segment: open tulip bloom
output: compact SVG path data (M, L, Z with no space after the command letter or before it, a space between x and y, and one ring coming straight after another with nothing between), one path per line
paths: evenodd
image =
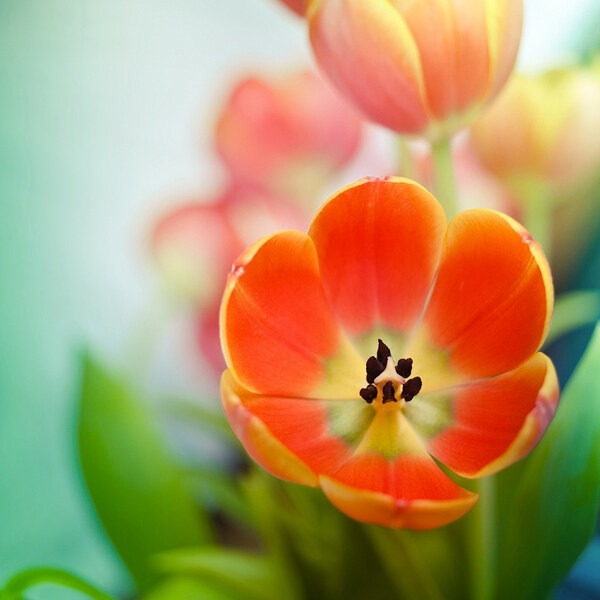
M318 212L307 234L286 230L260 240L240 255L229 276L221 310L221 338L228 368L222 376L221 395L228 420L250 455L274 476L309 486L320 486L332 503L354 519L394 527L429 529L457 520L473 506L478 496L456 484L435 462L466 478L490 475L528 454L551 422L558 400L558 382L552 362L538 350L547 332L553 305L553 289L549 268L540 247L520 224L498 212L478 208L458 214L448 225L442 207L430 193L413 181L392 177L383 179L363 179L333 195Z

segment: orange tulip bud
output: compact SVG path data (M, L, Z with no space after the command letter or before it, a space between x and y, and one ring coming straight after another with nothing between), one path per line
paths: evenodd
M434 140L446 137L458 129L469 124L479 109L499 92L512 70L519 45L522 23L522 0L369 0L314 0L308 10L311 42L319 64L344 94L348 97L372 120L400 133L422 135Z
M591 175L600 164L600 69L596 66L555 70L536 76L516 76L510 83L495 105L475 123L472 130L472 138L475 149L486 166L495 174L509 183L517 185L524 180L543 180L556 191Z

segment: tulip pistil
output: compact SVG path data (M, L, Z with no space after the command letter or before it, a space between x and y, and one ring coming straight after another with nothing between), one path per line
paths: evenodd
M422 381L420 377L409 378L412 372L413 360L409 358L403 358L394 363L389 347L379 338L376 356L371 356L366 362L366 377L368 385L360 390L359 395L370 405L381 393L381 405L390 402L398 402L397 392L401 390L399 398L409 403L419 392L422 386Z

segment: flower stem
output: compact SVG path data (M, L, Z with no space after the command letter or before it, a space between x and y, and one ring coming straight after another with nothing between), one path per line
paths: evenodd
M434 171L434 181L437 197L445 210L448 220L452 219L458 210L455 179L453 168L453 161L451 143L451 138L444 138L436 142L432 143L431 148Z
M495 476L488 476L477 481L477 491L480 497L478 502L473 509L471 534L469 547L471 552L472 596L473 600L490 600L495 586L494 576L496 572L494 568L496 543L495 518L496 514L495 497Z
M26 589L39 584L48 583L63 586L83 593L95 600L114 600L114 598L104 593L82 579L69 573L59 569L49 568L33 568L17 574L11 578L0 592L0 600L18 600Z
M399 172L399 174L410 179L417 180L417 174L415 162L409 146L404 137L398 136L398 143Z
M549 262L551 259L551 250L553 221L553 203L546 184L542 181L532 179L530 180L520 180L514 184L514 188L523 205L523 224L533 237L542 247Z
M443 600L443 596L427 566L426 561L412 542L408 532L400 530L389 530L375 526L371 526L366 529L378 553L382 564L396 587L396 591L401 598L418 598L422 600ZM398 569L398 563L406 565L407 569Z

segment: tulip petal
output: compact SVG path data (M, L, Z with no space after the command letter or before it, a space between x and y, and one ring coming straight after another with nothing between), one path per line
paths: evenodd
M488 52L485 8L484 3L465 0L392 0L392 3L401 14L409 28L418 47L421 60L429 105L434 116L439 120L465 109L484 98L488 85Z
M494 97L502 88L511 73L515 63L519 48L523 22L523 0L486 0L486 15L490 63L489 74L490 99Z
M424 102L424 85L417 45L405 22L388 0L327 0L309 5L307 16L309 21L311 41L316 58L320 65L342 92L352 99L371 119L391 129L408 133L417 133L425 129L428 123L427 109Z
M384 179L364 179L344 188L329 199L316 216L309 230L309 235L314 241L317 251L326 293L343 327L351 336L356 337L378 326L397 332L406 332L412 327L421 314L437 268L446 222L442 208L432 195L417 183L404 179L392 177ZM373 353L375 346L367 351Z
M553 307L553 288L549 266L539 246L525 229L509 217L491 210L473 209L460 214L450 223L444 243L438 275L424 319L424 326L408 354L414 361L414 372L423 378L423 391L428 392L450 382L442 381L450 370L454 375L453 385L464 380L493 376L513 369L526 360L539 348L546 334Z
M497 472L523 457L535 446L551 421L558 403L558 381L552 362L543 353L537 353L527 362L511 372L492 378L475 382L444 392L421 396L406 409L407 417L424 438L430 438L427 447L433 456L464 477L481 477Z
M314 487L318 485L318 479L309 467L286 447L283 443L273 436L265 424L248 410L242 401L246 398L253 397L251 393L244 389L236 380L231 371L225 370L221 382L221 396L226 415L234 431L251 457L269 472L277 477L300 484ZM296 400L296 402L304 402L308 408L312 403L306 400Z
M391 459L374 452L358 453L333 475L323 474L318 479L325 493L333 504L352 518L365 522L400 528L428 529L444 525L460 517L470 509L477 499L476 495L460 487L447 477L421 447Z
M251 391L273 395L349 398L357 398L359 389L364 385L364 363L342 335L326 299L320 277L316 251L312 240L304 233L293 231L284 231L263 239L252 246L237 260L229 276L221 310L221 338L226 362L239 382Z
M467 495L463 498L443 500L416 500L408 501L396 500L390 495L362 490L344 484L325 476L320 476L319 482L324 492L332 503L341 511L356 520L396 528L405 528L419 530L425 530L443 526L463 516L476 503L478 495Z

